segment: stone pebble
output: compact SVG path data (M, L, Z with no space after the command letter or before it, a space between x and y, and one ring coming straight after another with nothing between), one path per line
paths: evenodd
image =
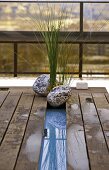
M34 83L33 86L33 91L38 94L42 96L47 96L49 92L50 80L50 75L44 74L42 75L41 75L38 77L37 78Z
M60 85L62 86L58 86L54 88L53 88L47 96L47 100L50 105L54 107L57 107L65 103L68 99L71 94L71 88L68 86Z

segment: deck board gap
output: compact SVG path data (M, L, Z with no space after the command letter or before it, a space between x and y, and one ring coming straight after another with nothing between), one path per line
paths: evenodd
M10 92L10 90L4 98L0 105L0 109L1 108L6 99Z
M33 102L34 104L35 95L34 95L33 99L30 110L28 118L24 132L21 143L18 153L16 159L15 164L13 170L17 169L16 168L18 157L19 157L20 151L22 147L23 142L26 132L26 131L28 124L31 112L32 112Z
M85 125L83 116L82 112L82 108L80 100L80 97L78 93L79 104L80 106L81 115L83 124L84 134L85 141L86 145L87 157L88 157L89 169L91 170L91 167L89 154L87 141L86 136L85 129Z
M22 92L18 100L14 110L10 119L4 133L2 138L0 142L0 146L1 146L6 134L10 124L15 112L19 102L23 93L24 92Z
M39 155L41 144L43 132L44 125L45 113L47 105L46 98L44 97L39 97L35 95L35 97L32 108L30 115L29 122L28 122L25 134L22 145L20 151L18 159L16 163L16 165L15 170L24 170L22 169L30 170L34 170L38 169L38 165ZM29 148L30 147L31 143L31 139L32 141L31 152ZM34 153L33 151L34 148ZM32 157L31 156L32 153ZM30 142L30 145L29 144ZM32 162L31 160L32 159Z
M91 94L96 109L97 114L100 124L102 131L104 137L105 143L106 143L106 146L109 153L109 148L105 134L104 130L99 113L98 113L98 110L92 93ZM106 100L107 100L107 97ZM105 95L105 94L104 95ZM106 97L106 96L105 96Z
M108 99L109 95L108 93L104 93L106 99L109 104L109 97Z

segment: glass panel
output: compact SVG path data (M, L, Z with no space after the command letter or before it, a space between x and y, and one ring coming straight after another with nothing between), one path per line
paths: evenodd
M109 31L109 11L108 13L109 9L109 3L86 3L88 4L84 4L84 31L91 31L89 32L96 31Z
M0 43L0 72L12 72L13 70L14 65L13 62L14 51L13 50L13 44L4 43Z
M23 72L47 72L49 71L49 67L47 54L46 49L44 44L19 44L18 47L18 71ZM66 72L76 72L78 71L79 55L79 49L78 45L72 44L60 44L59 51L59 57L60 65L58 66L62 66L61 60L62 62L66 62L62 64L66 64ZM58 69L59 72L63 70L59 69Z
M103 73L105 72L109 73L109 44L87 44L89 45L84 45L84 49L83 64L83 71L91 74L92 72L96 73L99 72L97 73L101 72Z
M60 45L60 49L59 60L61 65L60 66L63 64L65 64L66 68L65 71L68 72L78 72L79 70L79 45L75 44L62 44Z
M46 49L44 45L42 44L19 44L18 47L18 71L23 72L47 72L49 67L48 62Z
M72 30L79 30L79 4L75 4L69 3L71 4L60 3L56 4L58 3L53 4L53 3L29 3L2 3L1 1L0 6L0 30L10 30L12 31L29 30L33 31L46 30L48 25L48 21L55 23L55 25L57 25L60 19L61 21L62 26L61 30L67 31Z

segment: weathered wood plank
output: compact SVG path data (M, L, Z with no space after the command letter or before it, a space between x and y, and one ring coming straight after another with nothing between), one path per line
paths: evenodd
M109 104L109 94L107 93L105 93L106 98Z
M100 123L98 117L97 112L95 106L93 102L92 96L89 94L84 93L82 94L83 93L79 94L80 98L82 112L83 116L85 131L87 143L87 146L89 155L91 170L109 170L109 155L105 140Z
M36 95L33 105L31 114L30 114L33 98L34 93L31 88L11 88L10 93L2 104L2 106L0 112L0 128L5 126L3 135L5 134L5 137L2 143L0 150L0 170L16 170L36 170L37 168L40 148L41 142L42 132L44 121L44 115L46 108L46 98L39 97ZM74 94L72 96L69 100L69 103L67 109L67 141L69 142L68 151L68 170L76 170L77 167L82 170L89 169L85 140L84 135L84 129L85 126L86 139L87 141L88 155L90 159L91 170L105 170L109 169L109 155L108 151L103 134L100 122L98 118L96 109L93 104L91 100L85 98L91 98L91 95L88 93L96 92L98 97L94 96L94 101L100 98L99 92L104 93L108 93L103 89L98 89L92 88L87 90L73 90ZM108 146L109 146L109 136L108 125L107 121L103 124L105 136L106 137ZM83 126L80 107L79 108L78 92L80 93L80 97L82 110L84 121L84 127ZM108 110L108 103L103 106ZM20 97L22 90L25 94L24 93L20 100ZM99 113L100 119L105 116L100 114L102 113ZM101 105L97 103L97 107ZM98 107L99 110L103 108ZM26 99L27 101L28 104L26 104ZM24 132L26 128L26 133ZM13 97L11 96L13 93ZM5 133L7 129L7 133ZM108 94L107 99L108 101Z
M107 142L108 147L109 149L109 130L108 130L104 132L106 133L105 134ZM109 104L109 94L107 92L105 95L107 99L107 100Z
M97 111L101 122L102 126L106 139L108 147L109 150L109 104L107 100L109 99L109 95L108 93L105 97L105 94L101 93L98 94L94 93L93 95L94 101L96 105Z
M19 152L20 146L21 145L25 130L29 115L31 110L33 99L34 95L23 93L18 105L13 117L10 124L4 139L1 146L0 151L0 170L13 170L16 162L17 157Z
M109 151L109 131L104 131L105 136L106 138L108 149Z
M24 139L20 152L17 162L15 170L36 170L38 167L39 154L41 145L42 134L44 123L44 119L46 108L47 103L46 102L46 98L42 97L35 97L35 98L32 109L31 113L27 127L26 133Z
M75 170L79 169L84 170L88 170L89 168L88 155L87 157L86 145L85 141L84 130L83 126L82 117L80 109L79 101L78 96L75 92L75 94L72 93L72 95L69 100L68 102L67 113L67 153L68 159L67 157L68 163L68 170Z
M94 99L94 103L95 102L98 113L103 127L103 129L108 131L109 129L109 104L104 94L100 93L99 94L93 93L92 95Z
M16 92L21 93L19 92L29 93L34 95L34 93L37 97L37 94L33 91L32 87L10 87L10 91L12 92Z
M107 91L105 87L91 87L89 88L92 93L107 93Z
M0 108L2 105L9 93L9 91L0 91Z
M0 109L0 145L1 145L4 135L7 129L11 119L18 103L19 99L21 95L21 93L14 92L10 92L5 101Z
M90 87L87 89L81 89L79 90L73 87L72 88L73 94L74 92L79 93L107 93L107 92L106 88L102 87Z

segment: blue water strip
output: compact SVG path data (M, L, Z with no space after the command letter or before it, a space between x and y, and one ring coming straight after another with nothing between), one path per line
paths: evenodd
M42 141L41 149L40 154L38 169L39 170L67 170L66 155L66 109L63 108L61 109L56 108L58 109L49 108L51 109L47 109L46 114L44 128L45 129L44 134Z

